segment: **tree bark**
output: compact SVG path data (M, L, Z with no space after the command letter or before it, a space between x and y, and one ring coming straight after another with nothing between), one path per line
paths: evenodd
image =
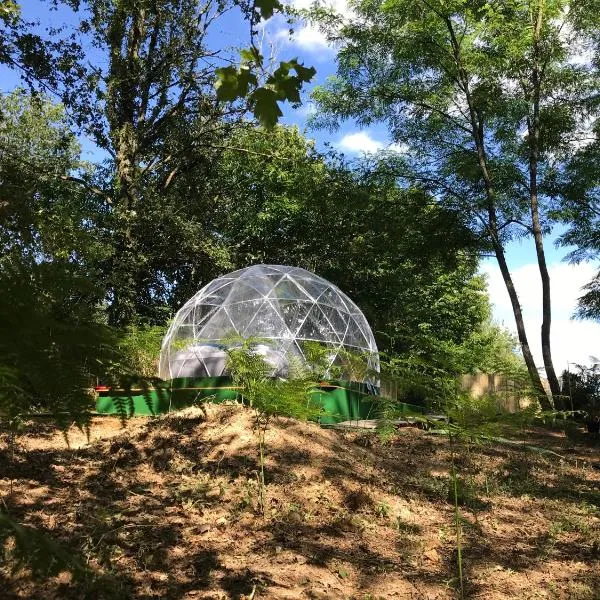
M109 322L116 326L127 326L135 322L137 293L136 274L140 272L141 262L133 229L136 221L138 206L140 202L138 185L140 173L139 160L138 120L139 116L139 51L145 28L145 9L138 7L131 16L131 27L128 29L129 13L121 6L115 13L108 37L110 45L109 85L107 91L107 113L112 144L115 150L116 188L114 215L115 255L113 261L111 289L113 297L109 312Z
M552 410L552 406L544 388L531 351L526 333L523 316L516 289L504 255L503 247L495 247L495 252L497 260L511 303L516 324L518 336L524 358L531 381L539 399L540 405L543 410Z

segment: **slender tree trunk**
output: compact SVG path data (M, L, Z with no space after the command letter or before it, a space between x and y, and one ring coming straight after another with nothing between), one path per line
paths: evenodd
M537 393L542 410L552 410L552 406L549 401L548 397L544 388L531 351L526 333L523 316L516 289L504 255L503 247L499 246L495 251L496 256L505 285L508 292L516 324L518 337L530 379Z
M468 105L469 116L471 131L477 154L478 165L483 179L488 206L488 221L487 225L499 267L511 302L519 339L529 376L543 410L551 410L552 406L544 388L532 354L525 328L523 316L517 292L506 260L502 243L499 236L496 211L496 196L487 161L483 121L478 113L471 94L468 75L462 64L460 53L460 44L455 34L451 20L447 18L446 23L449 31L458 73L458 79Z
M562 408L560 385L553 365L550 336L551 330L551 292L550 279L546 263L539 209L538 186L537 180L538 176L539 147L540 137L540 91L542 76L539 64L539 49L540 35L543 19L543 0L539 2L534 32L534 62L531 79L532 89L532 114L528 117L529 159L529 179L530 207L534 240L538 265L542 283L542 314L541 339L542 354L546 375L554 402L555 408Z
M540 221L537 192L535 184L532 188L530 200L531 206L532 226L535 243L538 266L542 283L542 313L541 340L542 354L546 375L554 402L556 408L562 408L560 385L553 365L550 336L551 330L551 295L550 278L547 267ZM535 166L530 173L531 179L537 178Z
M125 126L120 132L118 149L116 154L117 186L117 192L114 204L114 223L115 253L113 262L112 275L113 302L109 309L109 320L112 325L121 326L133 324L136 316L137 282L136 274L141 266L134 230L138 205L138 194L135 161L136 152L134 139L128 139L127 132L129 128Z

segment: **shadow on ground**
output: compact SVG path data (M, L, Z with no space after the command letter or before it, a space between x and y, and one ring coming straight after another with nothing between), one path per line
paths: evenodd
M17 448L13 457L7 449L0 452L4 500L12 518L47 532L89 568L87 577L75 582L66 575L36 582L24 571L14 574L0 567L2 598L235 598L324 597L366 597L373 592L406 589L414 597L453 598L457 584L455 533L448 475L449 451L445 441L415 430L402 430L393 444L384 446L373 440L365 445L364 435L324 431L315 426L289 423L274 427L267 458L267 517L258 514L258 458L248 418L224 407L211 416L200 414L151 420L132 435L125 429L121 435L79 450ZM523 580L531 580L549 559L565 563L578 560L598 566L599 558L592 516L600 505L598 488L588 473L513 449L493 447L458 452L465 483L461 506L466 595L493 598L499 585L481 575L488 566L523 574ZM583 588L598 582L598 576L575 572L572 580ZM569 510L581 520L559 527L552 519ZM6 495L11 478L13 494Z

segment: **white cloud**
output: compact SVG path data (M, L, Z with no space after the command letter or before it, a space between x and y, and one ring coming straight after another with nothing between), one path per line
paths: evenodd
M289 4L298 10L309 9L316 3L321 7L326 8L330 8L343 16L351 16L355 14L353 10L348 5L347 0L317 0L317 2L314 0L292 0Z
M383 148L383 144L381 142L374 139L366 132L361 132L363 131L345 135L338 143L337 146L342 150L353 153L373 153Z
M311 25L306 25L296 29L290 37L289 29L281 29L275 32L274 36L276 40L300 47L303 50L311 52L330 52L332 49L325 35L315 27Z
M304 120L309 119L317 113L317 109L316 104L309 100L309 101L303 103L299 108L295 109L294 114L298 117L304 119Z
M388 149L386 150L395 152L399 154L405 154L409 151L410 147L407 144L403 143L393 143L386 148Z
M276 40L299 46L302 50L315 53L333 52L334 49L324 33L317 26L307 23L302 24L298 23L294 28L294 33L290 36L288 29L278 29L274 34ZM347 19L351 18L355 14L349 7L346 0L326 0L318 3L321 7L330 8ZM292 7L299 10L308 9L315 3L315 0L292 0L290 3Z
M558 373L567 368L567 361L571 363L588 364L591 356L600 356L600 324L589 321L574 321L571 317L576 307L577 300L583 293L581 289L596 273L598 265L587 263L576 265L557 262L549 265L549 270L551 281L552 319L551 340L554 366ZM526 325L526 329L530 345L537 365L542 366L540 331L542 318L541 309L541 281L537 265L533 262L512 270L513 279L518 293ZM500 272L495 262L486 261L480 269L488 276L488 289L495 319L510 329L516 331L511 304Z
M409 146L403 143L396 143L388 144L373 138L368 132L362 131L345 135L336 145L340 150L355 154L362 153L374 153L383 150L400 154L404 154L409 150Z

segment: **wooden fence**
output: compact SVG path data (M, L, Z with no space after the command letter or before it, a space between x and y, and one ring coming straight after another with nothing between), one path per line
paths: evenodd
M491 374L480 373L463 375L459 378L460 390L470 393L474 397L480 397L487 394L494 395L505 410L512 412L516 412L526 407L530 401L526 394L527 386L523 381L514 380L500 374Z
M491 374L479 373L477 374L466 374L458 377L458 385L460 390L468 393L477 398L487 394L494 395L503 409L513 413L525 408L530 402L526 394L527 385L521 381L511 379L502 374ZM383 397L395 400L399 399L399 391L398 382L391 380L382 380L380 392Z

